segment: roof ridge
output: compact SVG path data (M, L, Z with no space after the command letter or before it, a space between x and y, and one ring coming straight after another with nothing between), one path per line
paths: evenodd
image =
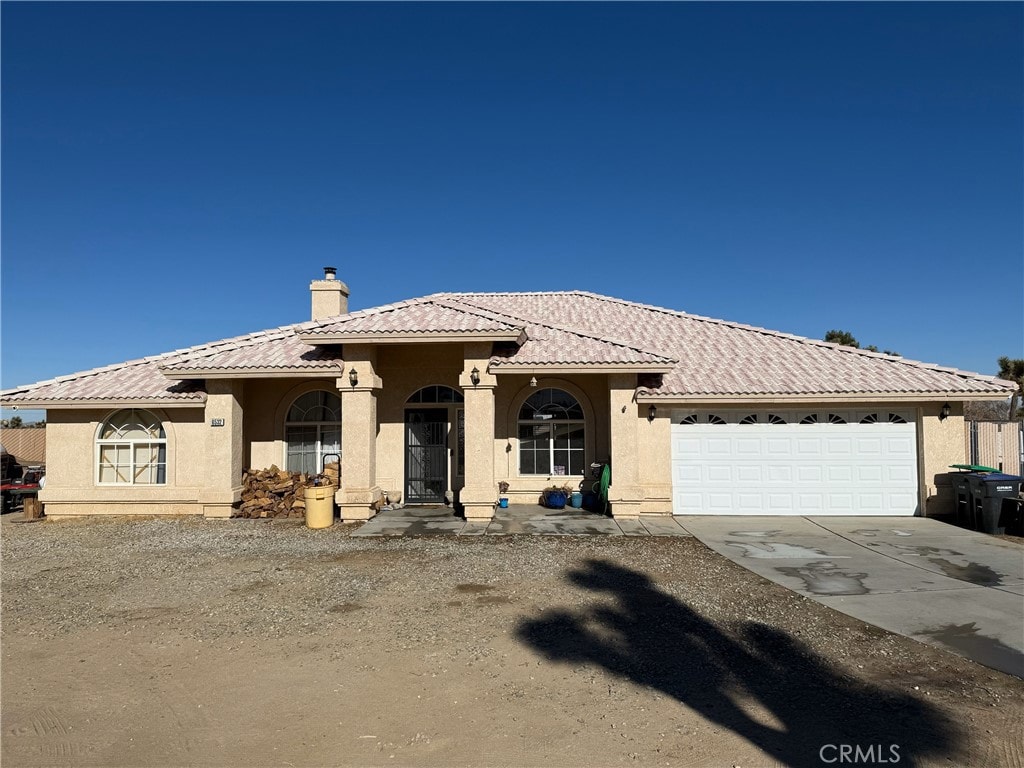
M643 348L619 339L608 338L544 321L530 320L508 313L500 313L479 306L479 309L512 318L518 321L547 328L572 335L614 345L640 353L651 355L667 362L678 362L677 358L667 356L662 352ZM560 295L571 294L582 294L583 292L572 291L568 292L552 292ZM539 292L535 292L531 295L546 295ZM524 295L521 291L513 295Z
M397 310L401 308L427 303L435 297L444 294L433 294L427 296L401 300L384 305L363 309L297 324L297 326L304 326L303 330L308 330L312 332L316 329L328 325L380 314Z

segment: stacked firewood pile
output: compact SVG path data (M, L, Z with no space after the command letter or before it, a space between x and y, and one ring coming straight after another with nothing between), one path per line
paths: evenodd
M234 516L246 518L302 518L305 513L305 504L304 492L307 487L330 484L337 488L339 484L339 467L337 461L326 465L323 475L319 476L281 470L276 466L260 470L246 470L243 474L241 504ZM318 477L320 482L315 482Z

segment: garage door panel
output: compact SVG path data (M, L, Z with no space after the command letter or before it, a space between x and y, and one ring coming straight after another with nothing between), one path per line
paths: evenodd
M672 442L674 454L680 458L685 457L699 458L702 454L702 441L695 437L688 438L682 437L675 437Z
M802 457L818 457L824 454L824 441L819 437L811 439L796 439L796 455Z
M855 452L861 455L876 456L882 454L882 440L875 438L869 439L861 438L855 442Z
M722 482L731 483L733 479L732 467L728 465L711 464L706 466L706 477L709 483L720 483Z
M824 468L827 481L831 483L849 483L853 478L854 467L847 465L841 465L835 464L825 466Z
M886 480L891 484L906 484L914 481L915 473L911 467L905 466L900 466L888 465L884 467Z
M882 482L885 474L883 467L878 465L863 465L855 468L855 474L856 478L859 483L867 483L878 484Z
M797 481L802 484L811 483L818 483L822 482L824 475L824 469L821 465L799 466L794 467Z
M760 465L741 465L736 467L735 477L738 483L758 483L763 481L764 471L765 468Z
M729 456L734 455L733 445L733 441L727 438L715 438L708 438L704 443L702 452L708 456Z
M849 438L829 438L825 440L825 455L830 456L847 456L853 454L854 450L853 444L853 440Z
M915 424L829 424L767 424L764 418L759 424L681 424L672 426L673 511L682 514L872 515L915 514L918 502Z

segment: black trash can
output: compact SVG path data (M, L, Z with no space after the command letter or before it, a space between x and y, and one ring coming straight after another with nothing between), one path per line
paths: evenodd
M971 491L967 472L948 473L954 496L955 504L955 513L954 522L959 526L974 529L976 526L973 519L973 503L971 497Z
M971 499L971 508L977 521L977 528L988 534L1004 534L1007 526L1014 526L1013 518L1017 510L1016 500L1020 493L1023 477L997 473L967 473Z

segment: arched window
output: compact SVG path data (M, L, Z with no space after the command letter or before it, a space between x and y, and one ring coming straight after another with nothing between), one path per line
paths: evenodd
M165 431L160 421L150 411L135 409L126 409L113 413L100 428L97 438L98 482L102 484L157 485L166 483L166 457L167 443Z
M442 385L433 385L422 388L409 397L408 403L440 404L459 403L464 403L464 397L462 393L450 387Z
M290 471L312 474L322 471L324 455L341 453L341 404L339 395L325 391L317 390L302 395L296 399L287 413L285 427L286 457L286 468Z
M520 475L583 475L585 466L585 426L583 409L578 401L570 394L562 390L550 388L539 390L531 395L522 406L518 420L518 428L520 463Z

